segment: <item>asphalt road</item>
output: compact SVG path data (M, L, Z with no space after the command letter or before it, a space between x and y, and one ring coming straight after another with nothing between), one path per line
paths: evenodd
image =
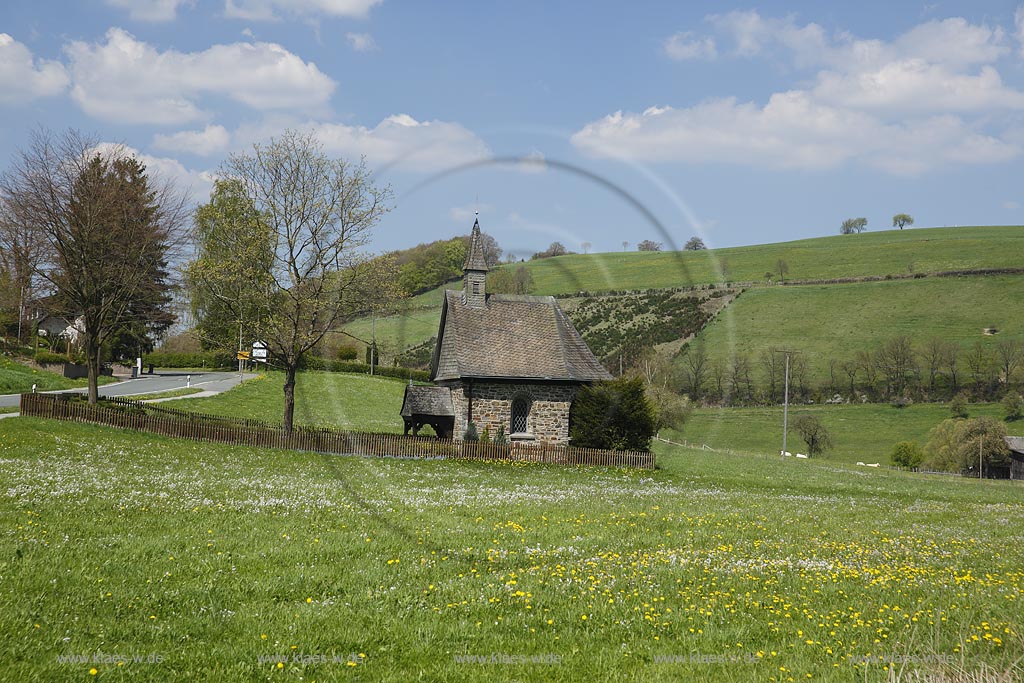
M172 371L164 371L149 375L145 374L141 377L99 387L100 396L128 396L164 392L189 386L211 391L222 392L239 384L239 373L217 372L188 373ZM19 394L0 395L0 407L18 406L19 402ZM86 393L86 388L65 390L71 392ZM256 375L244 374L245 379L252 379Z

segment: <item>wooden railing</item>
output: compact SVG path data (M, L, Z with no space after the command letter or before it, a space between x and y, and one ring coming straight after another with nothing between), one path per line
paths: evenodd
M357 432L311 427L298 427L288 434L280 426L256 420L215 416L160 407L124 399L105 399L101 404L91 405L76 396L53 394L21 394L20 411L21 415L105 425L185 439L269 448L277 448L325 453L385 457L490 460L651 469L655 468L655 455L649 452L621 451L516 443L508 444L480 443L393 434Z

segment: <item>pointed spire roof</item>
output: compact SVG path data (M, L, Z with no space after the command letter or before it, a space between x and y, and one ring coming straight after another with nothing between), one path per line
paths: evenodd
M470 244L463 267L463 271L481 271L485 272L489 270L484 255L482 237L478 219L476 219L472 228Z

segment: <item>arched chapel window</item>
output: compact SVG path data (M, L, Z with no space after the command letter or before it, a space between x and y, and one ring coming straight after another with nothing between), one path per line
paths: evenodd
M528 430L528 419L530 407L530 401L523 397L519 397L513 400L511 415L511 433L526 433Z

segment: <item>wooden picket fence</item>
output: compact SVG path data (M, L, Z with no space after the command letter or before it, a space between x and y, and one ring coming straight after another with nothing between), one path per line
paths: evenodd
M657 466L652 452L620 451L519 443L503 444L485 444L427 437L380 433L355 432L313 427L297 427L289 434L278 425L256 420L215 416L161 407L121 398L104 399L100 405L90 405L76 395L46 394L22 394L20 400L21 415L104 425L192 440L325 453L383 457L488 460L653 469Z

